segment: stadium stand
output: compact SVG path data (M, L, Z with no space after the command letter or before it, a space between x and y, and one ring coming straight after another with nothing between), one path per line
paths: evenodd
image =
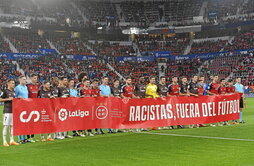
M10 40L17 50L21 53L39 53L39 48L50 48L49 44L47 42L43 36L39 36L39 35L35 33L32 33L29 31L24 30L26 31L15 31L7 32L6 35Z

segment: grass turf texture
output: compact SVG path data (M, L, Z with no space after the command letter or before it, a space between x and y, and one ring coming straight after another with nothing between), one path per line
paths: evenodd
M111 165L159 165L182 166L254 166L254 142L249 141L225 140L202 138L183 137L164 135L153 135L142 133L120 133L118 134L113 134L97 135L93 137L84 137L86 138L77 137L72 139L58 140L51 142L44 142L28 143L20 146L0 147L0 166L39 166L75 165L79 166L88 165L104 165L102 166ZM159 130L150 132L155 133L178 134L198 136L223 137L230 138L249 139L254 140L254 123L253 119L254 113L254 98L246 100L248 108L244 110L244 119L247 123L243 124L219 127L209 127L189 129ZM2 144L2 133L0 140Z

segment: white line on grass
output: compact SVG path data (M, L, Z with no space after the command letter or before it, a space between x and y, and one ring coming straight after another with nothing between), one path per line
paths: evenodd
M161 133L147 132L138 132L144 134L159 135L173 136L180 137L185 137L198 138L213 139L225 140L240 141L250 142L254 142L254 140L250 139L243 139L231 138L219 137L203 136L188 135L176 134Z

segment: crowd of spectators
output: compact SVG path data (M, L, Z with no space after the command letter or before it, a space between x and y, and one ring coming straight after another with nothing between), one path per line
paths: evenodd
M175 37L168 37L163 40L159 38L155 37L143 36L139 36L136 38L136 42L140 50L141 53L142 51L144 55L149 55L148 52L153 51L170 51L172 55L182 55L184 52L187 46L189 45L190 39L186 37L179 38Z
M94 50L97 55L102 56L116 57L117 56L134 56L135 54L135 50L134 50L132 45L125 45L118 43L111 43L106 41L100 42L96 41L94 44L90 43L91 48Z
M254 31L249 31L251 32L240 32L235 36L234 40L225 47L224 50L229 51L237 50L246 49L254 48Z
M227 44L228 42L228 40L222 40L214 41L208 40L210 41L194 42L192 45L191 49L190 54L205 53L212 52L218 52L222 51Z
M1 59L0 60L0 78L1 76L0 83L0 89L3 89L6 85L7 80L10 79L15 79L20 75L22 74L18 71L17 70L17 65L13 64L11 60Z
M85 46L83 41L77 38L63 37L52 37L52 42L53 44L61 54L70 55L92 55L91 51Z
M6 53L11 52L9 45L3 38L4 37L0 36L0 52L2 53Z
M39 35L36 33L32 33L29 31L12 31L9 33L4 34L9 38L9 39L14 46L19 52L20 53L40 53L39 49L42 48L50 48L50 45L49 45L44 37Z

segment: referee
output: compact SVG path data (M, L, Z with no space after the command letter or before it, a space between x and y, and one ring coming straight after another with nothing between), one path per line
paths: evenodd
M239 123L245 123L245 122L242 117L243 113L242 110L244 107L244 100L243 102L244 96L244 87L241 83L241 79L239 76L236 80L236 82L234 86L235 86L235 92L237 93L241 93L242 95L242 96L240 100L240 116Z
M15 98L18 98L23 99L28 98L28 89L26 85L26 77L23 75L22 74L19 78L19 85L15 87ZM31 142L29 140L25 139L25 135L20 135L22 136L18 136L18 140L20 144L23 144L27 142Z

